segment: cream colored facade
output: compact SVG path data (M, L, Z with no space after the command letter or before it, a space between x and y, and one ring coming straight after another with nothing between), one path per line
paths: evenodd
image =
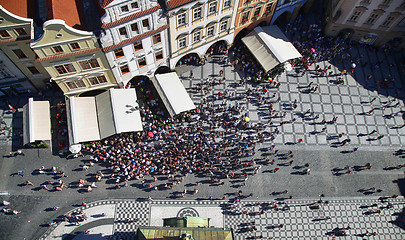
M78 30L66 25L63 20L56 19L45 22L43 26L44 32L41 38L31 44L32 48L38 56L37 61L41 63L52 78L51 80L56 82L62 91L68 96L75 96L93 90L108 89L112 87L118 87L117 83L112 73L104 53L100 47L94 34L90 32Z
M331 9L328 23L326 27L326 34L332 36L350 37L350 39L377 46L383 45L387 43L391 44L395 48L401 48L405 46L405 1L401 0L337 0L331 2Z
M15 64L19 71L11 73L15 76L17 76L22 72L25 77L23 78L16 79L16 81L7 81L7 85L15 91L29 90L34 91L42 89L46 86L45 82L49 80L50 76L40 63L34 61L36 57L30 46L30 42L34 37L33 20L31 19L18 16L8 11L0 5L0 50ZM0 86L2 83L0 79Z
M226 42L228 46L232 44L233 40L233 34L235 29L234 24L236 12L233 9L235 4L235 0L202 0L200 1L192 1L186 4L176 6L172 6L169 0L168 4L169 8L168 12L169 22L169 40L171 56L170 67L173 68L183 56L192 53L196 53L200 58L204 56L209 47L215 43L222 40Z

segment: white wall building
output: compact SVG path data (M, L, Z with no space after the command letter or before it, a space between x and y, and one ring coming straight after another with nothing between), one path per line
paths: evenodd
M168 67L168 54L166 44L168 43L167 32L168 25L166 17L162 15L162 10L156 0L105 0L100 4L106 12L102 19L102 26L103 30L100 39L102 46L117 82L122 86L126 86L129 81L136 76L141 75L151 77L159 67L164 66Z
M169 20L170 42L169 40L171 53L170 66L171 68L175 67L179 60L187 54L196 53L200 58L204 56L209 47L222 40L226 42L228 46L232 44L235 27L234 26L235 15L233 9L235 2L234 0L206 0L194 1L162 0L162 5L166 5L165 6Z

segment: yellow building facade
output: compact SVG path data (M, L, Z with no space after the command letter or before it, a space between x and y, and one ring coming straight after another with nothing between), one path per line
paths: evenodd
M29 18L25 17L27 11L21 11L23 16L17 15L18 11L14 9L10 6L10 12L5 6L0 5L0 49L17 68L23 73L24 77L13 82L9 82L10 87L12 87L14 91L24 90L40 90L46 87L46 82L49 80L50 76L40 63L35 62L36 57L35 54L30 47L30 42L34 37L33 20ZM11 73L15 76L19 73ZM15 14L11 11L17 11Z
M34 50L38 57L36 61L41 64L51 76L51 81L54 81L67 96L77 96L83 93L95 90L105 90L114 87L118 87L117 83L112 73L104 53L99 45L96 37L93 33L76 29L69 26L62 20L56 19L46 21L43 26L44 32L41 38L31 44L31 48Z

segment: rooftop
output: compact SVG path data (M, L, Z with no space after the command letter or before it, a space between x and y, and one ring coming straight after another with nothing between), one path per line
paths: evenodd
M32 0L2 0L0 3L6 10L18 16L28 18L34 19L35 17L36 5L36 1Z
M82 0L47 0L47 9L48 7L47 16L47 20L54 19L59 19L64 20L67 25L76 29L85 30L85 23L83 11L83 7Z

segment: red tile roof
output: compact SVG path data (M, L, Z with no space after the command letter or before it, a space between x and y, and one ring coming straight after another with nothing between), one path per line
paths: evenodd
M61 58L73 56L78 55L85 54L101 50L101 48L92 48L94 49L90 49L79 51L77 51L65 54L61 54L48 57L42 58L37 58L35 61L37 62L48 61Z
M85 30L84 16L83 11L82 0L47 0L47 20L54 19L59 19L64 20L67 25L76 29Z
M148 9L144 11L138 12L127 16L119 20L105 24L102 25L101 28L108 28L125 22L142 16L153 12L158 10L159 8L160 10L160 6L155 6L155 7Z
M168 0L169 9L173 9L174 8L190 2L197 1L195 0L170 0L169 2Z
M147 32L137 36L120 42L120 43L110 46L103 48L103 51L109 51L116 48L120 47L138 40L154 34L168 28L169 26L170 25L165 25L155 30Z
M101 3L101 7L104 8L110 4L110 3L114 1L115 0L105 0Z
M1 0L0 3L5 9L14 14L21 17L29 18L34 19L36 14L35 15L36 9L36 1L32 0Z

